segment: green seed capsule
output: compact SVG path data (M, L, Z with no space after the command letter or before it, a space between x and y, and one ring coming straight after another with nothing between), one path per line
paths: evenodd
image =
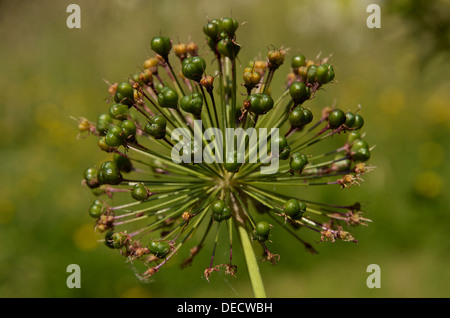
M98 118L96 126L96 128L100 135L105 135L109 128L113 123L113 120L110 115L106 114L101 114Z
M258 94L253 94L249 96L250 106L249 111L257 115L261 115L265 114L273 108L274 102L272 98L268 95L267 94L257 93Z
M144 128L145 132L157 139L160 139L165 137L166 131L166 127L167 123L165 118L161 115L155 115L151 117L149 121Z
M120 125L123 131L123 136L124 134L125 139L130 140L134 140L136 133L137 128L136 127L135 123L131 120L123 120Z
M128 235L124 233L120 232L117 232L112 234L111 238L113 242L113 247L116 248L120 248L124 246L126 241L128 240Z
M311 123L313 119L313 115L311 111L312 110L310 110L306 108L304 108L303 111L305 119L305 125L310 123L310 121Z
M219 53L226 57L227 57L232 60L236 58L239 52L241 47L233 41L230 40L226 38L220 40L217 44L217 49Z
M129 109L127 105L121 104L114 104L110 107L109 112L110 117L118 120L122 120L127 119L127 118L129 114Z
M358 114L356 114L355 117L355 121L352 128L356 130L358 130L362 128L364 124L364 120L362 116Z
M219 199L215 201L214 201L212 205L211 204L211 209L214 215L216 212L217 214L221 213L226 206L226 202L220 199Z
M229 206L225 206L222 210L223 211L217 212L213 212L213 214L212 216L214 220L220 222L226 220L228 220L231 216L231 209Z
M135 184L131 192L131 196L136 200L139 201L143 201L148 199L150 195L150 194L147 188L141 183Z
M166 257L169 252L171 251L171 247L170 244L164 241L152 241L149 245L148 247L150 252L154 254L157 257L161 259Z
M328 83L332 81L335 77L335 73L334 69L332 65L330 65L328 69L328 75L327 73L326 83Z
M110 132L108 132L105 137L105 141L108 146L113 148L121 146L124 143L124 139L121 134L117 134Z
M114 148L109 146L106 142L106 138L107 137L103 136L98 140L98 145L100 149L106 152L111 152Z
M131 84L127 82L121 82L117 87L114 97L114 99L116 103L120 103L131 107L134 101L134 90Z
M308 160L306 156L306 155L303 154L298 152L296 153L291 154L290 167L291 171L295 173L301 173L306 165L308 164Z
M206 35L214 41L218 38L221 31L219 24L211 22L209 22L203 27L203 31L205 35Z
M369 145L368 144L365 140L359 139L355 141L354 141L352 146L352 150L356 151L357 150L362 148L366 148L369 149Z
M306 204L302 201L296 200L298 199L291 199L287 201L286 202L284 206L284 213L292 219L297 220L301 218L306 210Z
M264 221L261 221L257 223L255 227L253 238L261 242L263 242L267 240L269 236L270 232L271 226L268 222Z
M347 142L349 145L353 145L353 143L357 140L361 138L361 134L358 132L353 131L349 133L347 138Z
M232 36L234 35L239 26L239 25L238 21L232 18L228 17L222 19L222 24L221 22L222 29L227 35Z
M284 136L280 136L276 139L274 139L275 148L276 147L278 147L279 153L279 159L281 160L285 160L289 158L290 152L290 148L288 144L287 140Z
M97 179L98 170L94 168L89 168L84 171L84 179L87 186L92 189L100 186L100 184Z
M329 114L328 120L330 128L334 128L333 129L340 127L343 123L344 124L346 120L346 116L344 112L342 110L338 109L333 109Z
M307 75L306 73L307 81L310 83L314 83L316 79L316 75L317 67L316 65L310 65L307 69Z
M302 66L306 66L306 57L304 55L300 54L296 55L292 58L291 66L293 69L297 69L297 68Z
M284 205L284 213L291 218L294 219L300 214L300 203L298 200L294 199L289 199Z
M296 128L303 127L307 122L307 118L304 111L303 107L299 106L298 106L294 108L289 115L289 120L292 127Z
M363 162L369 160L371 155L369 148L359 148L352 152L352 159L356 161L361 161Z
M102 214L104 210L104 206L103 202L99 200L95 200L91 205L89 209L89 215L94 218L99 219Z
M324 63L317 67L315 80L320 84L325 84L331 81L334 77L334 71L333 67L329 64L328 63Z
M158 102L161 107L167 108L171 108L176 109L178 105L178 93L173 89L169 87L163 87L158 94L157 99L158 97Z
M198 56L193 56L195 57L189 57L183 60L182 65L182 73L185 77L194 81L199 82L202 78L206 68L206 63L204 59Z
M202 94L198 93L192 93L194 94L184 96L180 101L180 106L184 111L192 114L196 117L200 117L202 109L203 103L203 99Z
M106 161L108 162L103 163L98 171L98 173L97 178L100 183L107 184L113 184L111 185L119 184L122 180L123 179L119 169L118 168L115 162L111 161Z
M346 119L345 124L348 128L352 128L355 123L355 117L356 117L354 113L350 112L347 112L346 115Z
M157 54L161 56L167 61L169 53L172 48L172 43L169 37L159 36L152 38L150 45L151 45L151 49Z
M310 90L304 83L300 82L296 82L292 83L289 89L289 93L295 105L299 105L310 98Z

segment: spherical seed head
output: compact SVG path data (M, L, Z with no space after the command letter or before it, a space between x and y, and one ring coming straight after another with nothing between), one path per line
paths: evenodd
M96 232L108 232L104 242L110 247L116 248L130 261L138 261L150 268L138 277L146 278L155 273L168 262L179 248L187 246L194 230L208 228L184 264L188 264L208 240L214 241L213 256L207 270L208 275L225 267L225 274L236 274L233 257L240 254L227 250L226 265L215 262L224 254L214 249L232 245L220 243L224 235L229 235L230 241L237 224L243 224L251 239L263 243L264 259L272 262L276 257L271 251L270 226L266 221L257 222L260 217L282 218L276 223L289 231L311 228L322 233L322 238L349 240L350 236L336 223L351 225L359 223L359 207L309 201L291 200L284 190L326 184L346 188L358 183L360 175L372 169L363 163L370 155L370 148L361 142L355 131L362 126L363 120L347 113L343 124L333 124L333 108L325 108L321 116L314 99L311 103L311 110L301 105L313 94L322 94L321 86L334 78L334 68L324 59L313 61L300 54L293 57L288 72L286 86L290 90L279 96L272 78L279 79L280 71L274 72L284 61L286 53L284 49L272 50L265 61L255 60L243 72L240 86L231 74L235 75L236 57L241 47L236 38L236 22L230 18L210 20L206 28L207 42L211 49L211 59L218 58L218 69L208 73L220 75L223 82L213 87L214 77L205 74L206 62L198 59L198 47L195 43L173 45L174 53L178 58L171 66L167 57L171 49L155 50L156 56L144 61L144 70L132 74L132 100L125 87L110 86L110 94L121 101L109 106L109 113L99 118L95 126L87 121L80 129L98 137L101 149L108 152L116 167L108 163L85 174L83 184L92 188L95 195L119 196L120 202L115 206L93 204L89 212L94 219ZM190 144L177 152L188 162L175 163L170 157L177 144L165 134L179 128L195 131L194 122L202 118L204 131L215 126L221 129L252 127L261 134L260 128L275 128L280 130L279 138L269 137L266 149L257 148L257 153L270 159L291 160L280 165L275 175L266 175L262 168L270 167L268 162L249 162L247 157L227 149L220 155L232 158L211 164L192 160L209 153L202 150L206 146L215 146L208 152L215 155L224 144L214 145L219 140L215 134L206 145L188 136ZM311 156L307 155L309 147L319 140L324 147L329 136L348 133L352 135L339 146ZM313 112L319 116L313 126L303 127L314 119ZM315 252L310 244L300 239L310 252ZM230 222L220 222L234 217L238 223ZM203 87L211 94L205 99ZM158 73L158 65L168 71ZM218 230L211 236L211 225ZM171 89L179 95L172 99ZM333 142L339 143L342 138L335 138ZM258 86L264 76L264 85Z

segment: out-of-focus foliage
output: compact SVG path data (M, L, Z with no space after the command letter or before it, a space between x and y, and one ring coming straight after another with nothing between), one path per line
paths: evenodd
M0 181L0 226L3 240L0 246L0 297L251 297L251 291L243 264L238 264L238 279L218 275L209 282L202 278L202 266L180 270L175 260L149 284L142 284L134 275L131 265L97 242L88 213L88 207L93 198L89 190L81 186L82 173L97 157L100 164L105 157L96 147L94 139L77 139L77 124L69 116L94 117L106 107L107 87L103 79L113 82L123 80L151 54L149 41L154 35L164 34L179 42L195 41L206 51L201 29L207 19L231 15L245 24L238 31L239 42L245 44L239 55L243 66L258 55L265 56L269 47L289 47L292 55L300 51L308 56L333 54L337 82L327 88L327 94L318 95L311 105L322 106L336 104L342 108L355 109L359 103L366 121L367 140L376 146L371 161L378 169L367 176L364 186L356 191L331 187L326 191L307 190L313 195L345 203L361 200L373 221L368 227L354 231L360 243L317 243L318 255L312 256L300 247L292 251L291 237L275 231L272 249L282 256L277 266L261 264L268 297L449 297L450 283L448 226L450 222L449 185L450 79L450 64L444 55L448 52L448 2L405 1L399 6L391 7L390 1L379 2L382 20L380 29L369 29L366 25L368 1L306 1L278 0L276 5L266 1L180 1L77 1L81 8L81 29L67 29L66 24L68 1L40 1L0 2L0 36L2 43L0 54L0 149L2 177ZM81 289L66 288L66 267L73 263L81 266ZM381 266L381 289L368 289L366 267L374 263ZM281 89L285 79L274 77ZM427 32L418 37L418 29Z

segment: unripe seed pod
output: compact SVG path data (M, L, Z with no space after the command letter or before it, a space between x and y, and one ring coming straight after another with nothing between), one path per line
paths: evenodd
M141 183L137 183L139 184L135 184L131 192L131 196L136 200L139 201L143 201L148 199L150 195L150 194L147 188Z
M94 168L89 168L85 170L84 175L84 179L87 186L92 189L92 188L96 188L100 186L99 181L98 183L97 176L98 170Z
M178 93L173 89L169 87L163 87L158 94L157 99L158 97L158 102L161 107L167 108L171 108L176 109L178 105Z
M159 36L158 37L154 37L151 41L151 47L154 52L162 57L166 61L167 61L169 52L172 48L172 43L169 37Z
M310 98L310 89L302 82L295 82L293 83L292 83L289 89L289 93L295 105L297 105L302 104L302 103Z
M257 115L260 115L265 114L271 110L273 108L274 102L270 95L259 93L255 94L253 94L249 96L250 106L249 111Z
M180 101L180 106L184 111L192 114L197 117L200 117L202 109L203 103L203 97L201 93L194 93L190 95L185 95Z
M149 245L148 247L150 252L154 254L157 257L161 259L168 255L171 250L170 244L164 241L152 241Z
M161 115L155 115L151 117L149 121L146 125L144 129L145 132L157 139L160 139L165 137L166 131L166 127L167 123L165 118Z
M303 154L298 152L296 153L291 154L290 167L291 171L295 173L301 173L306 165L308 164L308 160L306 156L306 155Z
M292 67L294 71L300 67L305 66L306 66L306 59L304 55L300 54L297 55L296 55L292 58L291 67Z
M267 240L269 236L270 232L271 226L268 222L264 221L261 221L257 223L255 227L253 238L261 242L263 242Z
M89 213L91 217L98 219L102 214L105 208L103 202L99 200L95 200L91 205L89 209Z
M194 81L199 82L202 78L206 68L206 63L204 59L198 56L193 56L195 57L190 57L183 60L182 65L182 73L185 77Z
M238 21L232 18L228 17L224 18L222 20L221 26L223 30L227 35L232 36L234 35L239 26L239 25Z
M344 124L346 120L346 116L344 112L342 110L338 109L335 109L331 111L328 116L328 120L330 128L337 128Z
M116 92L114 96L114 99L116 103L120 103L128 106L131 107L134 101L134 90L131 84L127 82L123 82L118 85Z

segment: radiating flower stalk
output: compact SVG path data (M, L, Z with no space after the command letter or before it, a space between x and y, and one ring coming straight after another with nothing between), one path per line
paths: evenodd
M367 224L359 202L343 205L308 200L302 193L305 186L333 186L345 189L361 183L363 175L374 168L367 163L371 150L360 130L365 122L358 109L342 110L332 105L319 109L308 105L315 95L324 93L322 87L334 83L335 71L328 58L309 59L301 54L292 56L288 74L278 74L287 57L287 48L269 49L266 59L255 59L243 68L238 58L241 47L236 35L239 24L234 18L208 20L203 29L209 53L200 53L195 42L174 44L170 37L158 36L149 42L153 53L143 64L136 74L109 86L108 110L93 121L78 117L80 134L97 136L99 148L110 156L101 166L88 168L84 174L83 182L97 196L88 211L95 220L95 232L103 233L106 246L117 250L133 264L140 264L143 269L136 274L144 280L158 272L183 247L189 247L189 254L181 265L189 266L205 246L212 246L211 259L203 273L206 279L219 270L234 277L238 273L233 257L236 234L243 251L255 297L266 297L254 249L261 245L262 256L258 259L276 264L280 257L271 247L273 227L283 228L311 253L317 253L313 245L302 239L299 233L310 230L317 233L317 241L357 241L345 228ZM272 173L262 173L261 168L269 166L269 161L250 161L250 153L259 146L252 138L242 139L246 152L239 159L234 148L230 153L218 136L207 138L207 130L214 127L223 132L230 128L261 132L260 128L267 128L265 155L271 160L279 160L278 169ZM185 142L176 152L186 160L179 162L172 160L177 141L172 136L180 127L193 134L199 119L202 123L200 140L181 139ZM314 154L314 147L328 139L343 140L342 144L323 153ZM281 94L272 97L272 82L277 75L286 80ZM201 152L226 158L210 162L193 160ZM226 259L217 260L216 248L228 249ZM224 232L229 239L223 244L218 240ZM332 138L345 133L346 138Z

